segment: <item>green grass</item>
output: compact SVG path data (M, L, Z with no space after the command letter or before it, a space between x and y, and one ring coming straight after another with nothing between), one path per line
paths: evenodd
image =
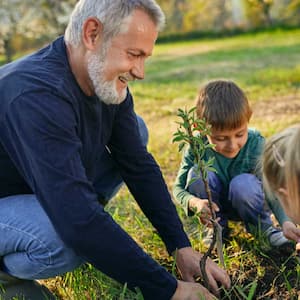
M181 159L176 147L171 141L177 126L175 122L177 108L192 107L199 86L211 79L224 78L236 81L246 92L254 109L254 114L250 125L256 127L267 136L289 125L300 121L300 30L294 30L266 33L250 34L213 40L186 41L157 45L153 55L146 67L146 79L142 82L134 82L130 88L134 96L136 110L147 122L150 132L149 149L160 164L170 191ZM233 224L234 238L224 250L226 266L233 279L233 288L226 292L228 299L253 299L258 287L265 288L265 293L272 290L281 292L286 290L293 296L289 271L285 268L287 261L277 266L250 235L245 233L242 226ZM61 299L142 299L141 293L135 294L99 272L89 265L87 265L71 273L45 282ZM154 258L171 271L174 262L168 256L163 244L126 189L124 187L115 199L108 205L107 209L118 223ZM178 206L178 212L195 248L204 252L204 247L201 242L201 231L193 219L185 217L182 210ZM273 285L264 287L262 282L268 272L268 265L273 265L277 271L274 275ZM299 287L300 276L299 266L297 283ZM284 276L283 284L277 281Z

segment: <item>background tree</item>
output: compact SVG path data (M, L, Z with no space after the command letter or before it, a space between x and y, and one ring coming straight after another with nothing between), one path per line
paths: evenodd
M300 0L195 0L191 1L185 0L157 0L165 12L167 22L165 30L160 35L161 37L179 33L182 34L196 32L219 32L241 28L246 31L253 29L281 24L295 26L300 25ZM63 34L69 15L77 0L0 0L0 53L5 54L0 59L8 62L12 60L16 52L20 52L20 54L26 50L40 47L43 44L49 42L59 35Z
M232 10L231 8L232 14L232 20L234 25L238 27L245 23L245 18L244 5L244 1L242 0L231 0L231 4Z
M299 24L300 22L300 0L293 0L291 1L287 1L289 2L286 7L286 10L284 16L286 21L289 20L291 20L290 24Z
M246 8L248 17L251 24L255 27L263 27L261 26L267 27L272 26L275 20L272 18L271 13L271 8L272 10L274 4L274 0L246 0L245 3Z
M15 45L17 39L25 39L30 42L32 40L50 40L59 34L62 34L68 20L69 13L77 0L67 0L63 1L55 0L0 0L0 38L2 46L2 51L5 57L5 61L10 63L16 51Z

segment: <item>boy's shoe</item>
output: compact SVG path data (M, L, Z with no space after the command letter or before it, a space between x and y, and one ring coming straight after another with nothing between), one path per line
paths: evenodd
M285 245L289 245L293 243L285 237L282 231L275 228L271 226L265 231L265 235L268 239L271 246L276 247L281 247Z
M4 272L0 270L0 300L10 300L18 298L24 300L55 300L56 298L44 285L40 285L37 281L31 280L27 280L19 279L15 277L11 276Z

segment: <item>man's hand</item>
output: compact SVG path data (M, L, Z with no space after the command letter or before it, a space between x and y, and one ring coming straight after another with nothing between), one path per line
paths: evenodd
M195 279L201 277L200 265L199 262L203 255L189 247L185 247L180 249L175 252L176 259L176 263L183 280L190 282L195 282ZM209 282L214 294L217 295L219 294L218 287L218 283L220 283L226 288L230 288L230 279L226 271L221 268L209 258L208 258L206 262L206 270Z
M300 241L300 228L296 228L298 227L293 223L289 221L287 221L283 223L282 227L283 233L286 238L294 241L297 243L299 243Z
M189 200L189 209L199 215L201 223L208 226L212 226L211 222L209 221L212 217L209 207L208 203L208 199L202 199L195 197L194 197ZM213 201L212 206L214 211L217 212L219 211L219 207Z
M203 299L210 300L215 300L216 298L205 288L201 285L197 283L186 282L178 280L177 283L177 288L171 300L186 300L184 299L193 300L199 300Z

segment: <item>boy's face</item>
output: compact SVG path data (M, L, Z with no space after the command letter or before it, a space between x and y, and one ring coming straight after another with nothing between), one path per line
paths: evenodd
M248 136L248 123L246 123L235 129L228 129L218 130L212 127L211 130L211 135L207 137L209 142L215 144L215 151L219 153L228 158L232 158L236 157L242 147L246 144Z

